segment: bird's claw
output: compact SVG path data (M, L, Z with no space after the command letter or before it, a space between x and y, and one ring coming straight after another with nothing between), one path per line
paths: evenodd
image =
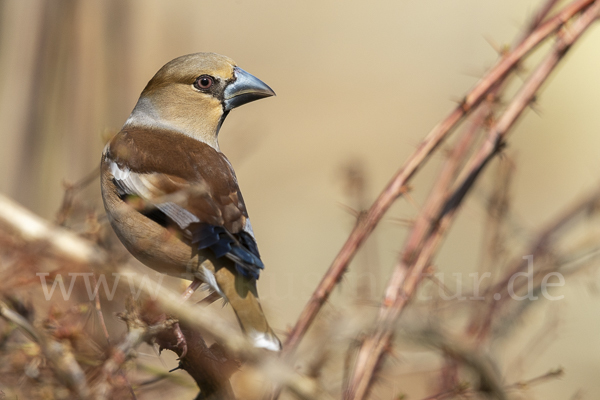
M181 354L179 358L180 359L184 358L186 356L188 348L187 346L187 342L178 322L173 325L173 329L175 336L177 339L176 347L181 349Z

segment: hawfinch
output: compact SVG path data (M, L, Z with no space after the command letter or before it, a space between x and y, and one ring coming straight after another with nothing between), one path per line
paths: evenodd
M164 65L148 83L122 129L105 148L101 162L101 183L104 205L111 225L126 248L142 263L162 273L194 280L197 286L201 281L232 305L242 329L257 347L278 351L281 347L280 342L268 324L258 299L256 281L264 267L240 189L232 165L219 149L218 132L225 118L232 109L252 101L275 95L271 88L257 78L237 66L233 60L214 53L197 53L177 58Z

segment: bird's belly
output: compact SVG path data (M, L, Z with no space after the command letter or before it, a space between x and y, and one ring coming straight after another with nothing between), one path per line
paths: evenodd
M172 233L163 229L159 230L155 230L147 226L143 230L130 227L121 221L111 218L111 224L118 237L127 249L134 257L147 266L159 272L173 276L182 278L191 279L188 274L196 271L198 266L204 259L200 260L198 254L192 254L192 250L190 246L183 242Z

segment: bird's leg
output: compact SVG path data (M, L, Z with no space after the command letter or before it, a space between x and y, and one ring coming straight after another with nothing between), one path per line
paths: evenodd
M212 292L195 304L202 305L209 305L213 303L217 300L221 298L221 294L220 296L217 292Z
M180 298L180 302L182 303L188 300L191 296L198 288L202 283L203 281L197 278L196 277L188 287L182 294Z

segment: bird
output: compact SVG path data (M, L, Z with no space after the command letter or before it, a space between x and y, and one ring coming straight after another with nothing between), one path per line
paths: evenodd
M202 283L231 305L242 330L256 347L276 351L281 350L281 343L268 323L261 306L257 291L257 280L264 266L259 253L255 236L232 164L220 150L218 140L219 131L226 117L232 109L259 99L275 96L275 92L266 84L241 68L231 58L213 53L196 53L178 57L164 65L146 85L129 117L121 129L106 145L101 157L101 192L108 219L117 236L129 252L145 265L161 273L194 280L182 297L187 299Z

